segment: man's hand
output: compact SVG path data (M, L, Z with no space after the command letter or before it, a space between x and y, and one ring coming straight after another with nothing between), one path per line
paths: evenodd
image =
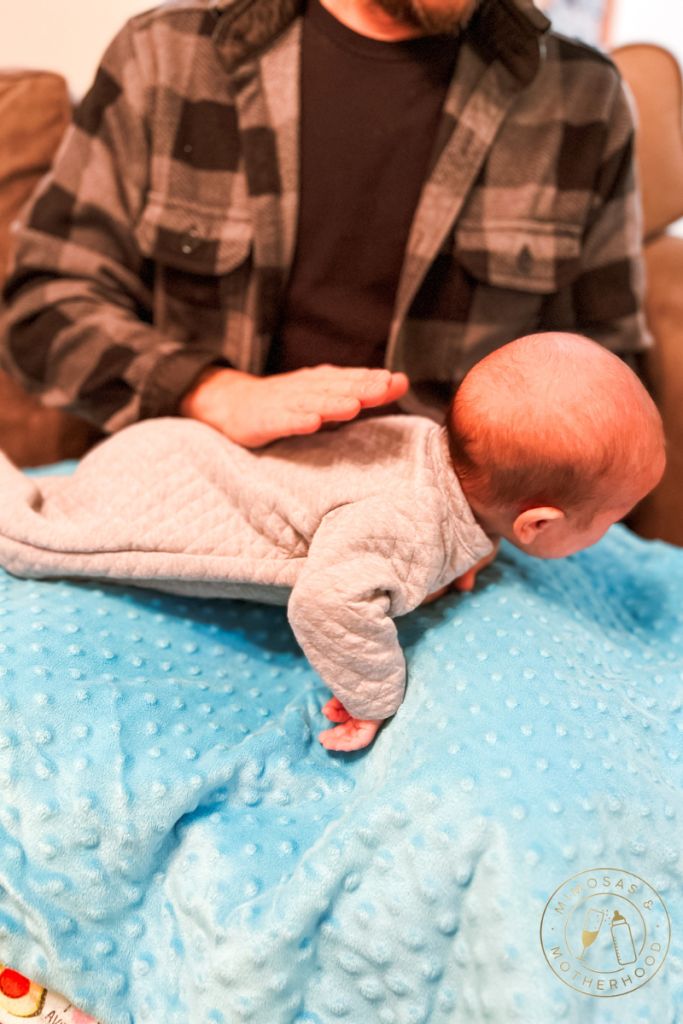
M324 423L351 420L363 409L394 402L407 391L409 384L406 375L381 369L347 368L322 365L314 368L261 378L235 370L211 367L204 372L195 386L183 399L180 406L181 415L199 420L217 429L233 441L248 448L261 447L279 438L316 432Z
M498 552L500 544L500 538L494 539L494 546L492 551L481 559L465 573L437 591L430 594L421 602L422 605L431 603L444 595L454 589L460 592L465 592L470 591L474 588L477 574L484 568L493 562Z
M335 727L319 733L319 740L326 749L331 750L351 751L367 746L373 739L383 720L363 720L352 718L338 698L334 697L322 708L322 713L333 722L341 723Z

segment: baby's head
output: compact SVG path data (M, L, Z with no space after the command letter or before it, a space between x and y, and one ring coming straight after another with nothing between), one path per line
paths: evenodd
M542 558L562 557L593 544L659 482L665 466L664 441L660 415L642 384L622 360L592 341L570 334L549 333L524 337L490 354L467 374L450 407L447 428L452 463L475 515L490 537L502 536L529 553Z

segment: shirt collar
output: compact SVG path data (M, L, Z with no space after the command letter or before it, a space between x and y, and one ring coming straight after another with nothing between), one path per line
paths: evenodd
M472 17L467 30L467 39L488 65L498 59L522 86L528 85L534 78L539 68L542 56L541 40L550 28L550 21L536 8L531 0L483 0Z
M482 0L465 31L465 36L488 64L498 58L522 86L529 84L537 73L541 58L540 40L550 27L550 22L534 5L532 0ZM285 30L303 9L302 0L209 0L209 6L218 16L214 39L231 65L260 51Z

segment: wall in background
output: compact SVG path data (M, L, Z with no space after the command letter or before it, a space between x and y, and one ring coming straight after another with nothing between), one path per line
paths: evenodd
M605 45L610 19L610 14L613 8L613 0L535 0L536 4L551 18L555 30L566 35L577 37L590 44L599 47Z
M74 98L82 96L90 84L98 61L108 42L128 17L154 6L154 0L0 0L0 67L35 67L59 71L67 78ZM614 0L610 34L613 45L634 41L649 41L659 43L673 50L683 65L683 0ZM539 5L546 8L560 31L596 43L600 41L600 20L610 0L538 0Z
M616 0L610 31L610 43L614 47L630 42L651 42L665 47L675 54L679 62L683 67L683 0Z
M67 79L73 98L80 98L90 85L100 58L105 48L121 26L130 16L155 6L155 0L0 0L0 67L41 68L60 72Z
M557 30L565 34L578 37L589 43L610 49L632 42L648 42L663 46L673 52L683 68L683 0L536 0L537 4L545 9ZM670 226L669 232L683 238L683 219Z

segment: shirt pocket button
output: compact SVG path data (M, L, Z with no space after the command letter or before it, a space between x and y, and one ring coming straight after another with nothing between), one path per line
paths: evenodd
M196 227L192 226L181 238L181 252L185 255L191 255L202 245L202 240Z

